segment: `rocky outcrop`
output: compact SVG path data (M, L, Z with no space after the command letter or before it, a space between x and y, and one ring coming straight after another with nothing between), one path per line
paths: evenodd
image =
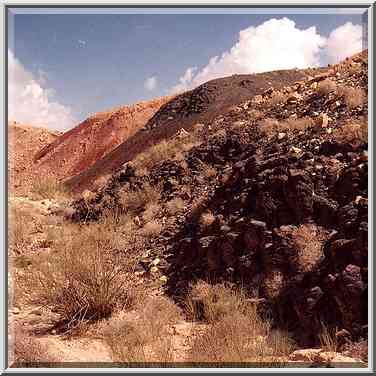
M141 187L145 182L162 184L162 202L178 197L183 199L188 209L181 215L170 220L170 226L159 238L154 247L166 261L167 289L172 295L184 295L191 281L200 278L219 281L230 280L247 287L249 294L260 300L259 313L273 316L275 325L283 326L296 334L299 342L305 346L317 346L323 325L347 332L352 340L367 337L367 306L368 168L367 139L358 136L354 142L338 135L343 133L348 124L364 122L368 110L366 101L355 107L347 104L340 91L319 92L316 83L328 78L339 87L356 87L365 89L367 84L367 65L364 57L354 71L343 66L328 72L323 76L302 81L279 90L287 96L283 102L275 103L271 98L274 88L216 117L200 136L200 143L184 155L184 160L165 161L156 166L147 176L138 176L128 164L115 174L107 185L89 201L82 199L74 203L76 220L98 219L105 208L119 207L118 195L124 188ZM266 132L255 114L257 110L284 129ZM201 167L204 163L217 171L212 177L203 176ZM202 227L200 216L209 211L214 219ZM314 120L307 125L304 120L308 117Z

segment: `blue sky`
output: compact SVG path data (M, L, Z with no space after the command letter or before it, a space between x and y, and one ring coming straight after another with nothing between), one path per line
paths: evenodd
M211 58L231 49L239 40L239 32L252 26L256 27L273 18L280 19L284 16L295 22L295 28L303 30L316 25L317 34L327 38L332 31L349 22L358 25L362 24L361 14L276 14L17 14L11 17L9 24L9 47L17 60L43 87L53 90L53 100L70 109L75 119L81 121L91 114L120 105L132 103L168 94L189 67L195 67L199 71L206 66ZM146 89L145 80L154 76L154 82ZM319 63L327 62L324 57Z

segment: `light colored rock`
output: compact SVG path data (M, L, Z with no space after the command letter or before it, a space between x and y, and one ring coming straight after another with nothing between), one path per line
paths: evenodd
M12 312L12 313L16 315L20 313L20 309L17 307L13 307Z
M327 128L330 119L326 113L321 113L316 119L316 125L321 128Z
M308 362L327 363L362 363L361 360L349 357L336 352L325 351L322 349L303 349L295 351L289 355L289 360L292 361Z
M154 266L156 266L160 263L160 259L158 258L157 258L153 260L151 264Z
M302 152L302 149L298 148L299 147L292 146L290 149L291 152L295 154L298 154Z
M158 279L163 283L167 283L168 278L166 276L162 276Z
M155 266L154 266L150 268L150 272L153 273L157 273L159 269Z
M279 133L278 134L278 139L281 140L286 136L286 133L282 132L281 132Z
M289 360L296 361L306 361L310 362L313 361L322 350L323 349L300 349L302 350L297 350L293 352L293 353L289 355Z

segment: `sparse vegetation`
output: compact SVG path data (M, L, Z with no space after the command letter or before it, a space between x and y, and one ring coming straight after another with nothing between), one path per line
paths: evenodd
M24 368L33 367L39 363L43 362L44 366L48 366L50 362L52 367L54 362L58 361L48 353L48 349L39 342L38 339L29 334L18 324L14 326L12 331L13 337L13 341L11 341L10 346L13 354L12 355L13 361L10 367L20 367Z
M336 129L335 137L339 142L355 144L360 142L363 143L368 143L368 124L366 120L364 120L357 123L347 123L340 128Z
M127 189L123 190L120 195L120 203L126 212L129 212L133 214L137 214L146 209L149 205L157 204L161 194L161 187L157 185L153 185L146 183L140 188L135 190L131 190Z
M69 197L71 194L68 189L68 188L63 185L64 184L57 181L57 180L51 177L40 177L35 179L32 186L30 191L32 198L37 199L47 199L63 197Z
M348 107L350 109L354 109L360 106L362 106L365 100L365 96L364 91L360 88L344 86L342 86L338 88L338 94L344 101Z
M204 228L209 226L213 224L215 220L215 216L209 211L202 213L200 219L200 225Z
M315 122L311 118L305 117L303 118L290 118L282 121L278 121L277 119L266 118L259 123L259 128L261 132L267 136L271 137L281 132L296 131L303 131L313 126Z
M274 91L271 95L271 96L268 101L269 104L273 106L284 103L286 100L286 95L279 91Z
M11 208L9 218L9 244L12 250L17 254L22 254L28 242L28 237L30 226L31 216L24 211L16 210L15 208Z
M331 329L329 328L324 324L322 322L321 327L322 325L322 330L320 334L319 335L320 342L321 344L321 348L329 352L336 352L338 349L338 344L337 339L335 333L336 333L336 329Z
M196 297L201 303L204 319L210 324L205 332L194 339L190 352L190 361L195 362L278 362L281 367L281 361L276 359L277 356L287 356L293 349L293 343L286 333L272 331L270 323L259 318L256 311L256 305L249 302L241 291L235 291L223 285L209 285L200 281L193 289L188 301L187 308L196 307L198 304L192 304L192 297ZM193 317L199 317L196 308L194 308Z
M316 266L323 256L323 241L325 237L323 230L313 225L307 224L301 224L293 233L293 238L296 245L298 251L297 258L298 266L302 271L307 272L311 270Z
M166 207L167 205L168 212L172 215L178 213L184 209L185 205L184 200L180 199L182 198L177 197L167 202Z
M142 234L147 237L154 237L160 234L161 231L163 227L162 224L156 221L150 221L145 224L142 230Z
M170 326L176 323L181 317L180 311L172 302L165 298L159 297L154 297L146 300L145 304L137 320L130 321L124 318L111 321L105 330L103 336L105 340L110 347L116 361L121 362L134 362L143 363L152 361L163 362L173 362L173 356L171 342L171 335L169 331Z
M96 226L94 227L87 226L81 228L79 233L71 234L71 236L64 239L64 244L59 244L60 249L44 259L36 268L32 291L33 295L32 299L35 303L49 307L60 315L66 329L71 329L86 320L96 320L109 316L118 305L127 306L127 292L124 266L109 258L108 253L113 247L111 234L107 234Z
M318 83L317 90L320 95L327 95L332 92L335 92L337 88L337 86L335 82L329 79L326 79Z

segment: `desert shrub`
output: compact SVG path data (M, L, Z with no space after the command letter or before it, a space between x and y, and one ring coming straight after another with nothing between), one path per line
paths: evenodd
M257 313L257 306L249 301L241 290L233 290L223 285L211 285L201 282L193 288L192 293L200 300L206 321L210 324L204 332L194 338L189 355L189 361L194 362L249 362L253 361L273 363L273 359L278 356L285 356L293 350L294 346L287 333L280 331L272 332L270 323L260 318ZM192 306L192 302L188 301L188 306ZM193 308L198 306L194 303Z
M260 131L266 135L269 135L274 134L279 131L279 124L278 120L269 118L266 118L259 122L259 127Z
M166 204L168 212L172 215L173 215L183 210L185 206L184 200L180 199L182 198L177 197L167 202L167 204Z
M37 338L33 337L29 334L22 328L20 324L15 324L13 330L13 338L10 342L12 354L11 355L12 363L11 367L20 367L24 368L33 367L39 363L52 363L56 361L48 352L47 347L43 345L39 342Z
M232 312L237 311L241 312L245 307L250 310L247 313L252 315L256 313L253 310L254 306L248 307L246 303L246 296L240 291L231 289L222 284L218 284L212 285L203 281L198 281L192 288L185 303L188 315L191 319L195 320L201 318L210 323L214 323Z
M284 103L286 100L286 95L278 91L274 91L271 95L271 96L268 101L269 104L273 106Z
M171 338L169 331L170 327L178 321L181 317L179 309L171 301L166 298L160 297L154 297L146 300L145 304L137 319L131 321L124 318L116 320L112 320L104 331L103 335L104 339L109 346L112 352L115 361L122 362L138 362L143 363L152 361L161 362L172 362L173 358Z
M63 183L59 182L55 179L51 177L40 177L33 180L33 184L31 188L31 197L34 199L47 199L63 197L69 197L71 194L66 186L63 185Z
M215 219L215 217L212 212L208 211L202 213L199 220L200 226L203 228L205 228L212 225L214 223Z
M212 166L208 165L204 163L201 168L202 172L204 177L208 179L214 178L217 174L217 170Z
M165 160L170 159L173 154L178 151L175 144L175 141L171 140L169 141L163 140L157 144L152 146L145 151L137 155L137 157L133 161L137 171L138 168L144 168L149 170L155 165L161 161Z
M109 258L109 252L113 247L112 233L107 235L96 226L87 226L81 228L80 232L65 238L65 243L60 245L61 249L53 253L36 265L31 289L33 303L46 306L60 314L61 320L66 329L70 329L87 320L97 320L109 316L118 305L127 306L127 290L125 284L125 278L123 266L113 258Z
M302 118L292 118L288 119L283 122L281 122L280 129L287 130L292 130L303 131L313 126L314 125L314 121L310 118L306 117Z
M144 328L148 335L151 340L156 340L163 334L165 329L167 329L168 325L172 325L176 323L181 317L181 313L179 309L172 301L167 298L163 297L152 297L147 300L143 308L141 319Z
M159 185L152 185L146 182L142 187L136 190L132 190L126 189L121 192L119 196L119 201L124 210L136 214L145 209L149 205L156 204L160 198L162 189Z
M332 92L336 91L337 86L335 82L329 79L326 79L318 83L317 90L320 95L327 95Z
M146 205L146 208L143 213L142 216L145 222L149 222L154 220L157 216L161 209L160 205L159 205L156 203L151 203Z
M322 322L321 327L322 329L320 334L319 332L319 338L321 346L322 349L329 352L337 352L338 348L338 344L336 335L335 334L337 330L336 328L330 328L325 325Z
M23 211L18 210L12 207L9 213L9 244L11 249L17 254L22 254L24 250L28 243L28 236L30 228L31 215Z
M342 87L338 88L338 95L343 98L344 101L349 108L352 109L362 106L365 100L365 94L363 90L364 89L359 88L349 87Z
M302 224L294 231L292 235L293 239L298 251L297 256L298 267L305 272L312 270L323 257L323 240L326 238L322 230L314 225L308 224Z
M112 353L113 359L116 362L127 362L132 363L134 362L147 363L147 357L145 348L147 341L147 337L143 331L141 331L139 325L126 321L119 321L112 323L105 331L103 335L106 342L110 348Z
M313 120L307 117L302 118L290 118L285 120L279 121L275 119L268 118L263 120L259 124L259 128L261 133L267 136L271 137L275 135L280 132L297 131L303 131L313 126L314 124Z
M142 234L147 237L151 237L151 238L159 235L162 230L163 227L162 224L157 221L153 220L154 221L147 222L144 226L142 230Z
M340 128L337 128L334 135L336 140L340 142L349 143L355 144L359 142L364 143L368 143L368 123L365 121L361 121L358 123L347 123Z

